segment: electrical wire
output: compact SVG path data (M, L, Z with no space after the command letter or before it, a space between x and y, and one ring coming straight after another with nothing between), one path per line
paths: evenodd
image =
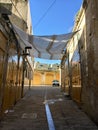
M52 8L56 1L57 0L54 0L47 9L43 15L42 15L34 26L33 29L35 29L43 19L47 14L51 8ZM12 0L10 0L13 5L15 8L17 12L22 19L24 21L25 21L23 17L20 13L15 5Z
M35 29L43 19L47 14L51 8L52 8L56 1L57 0L54 0L47 9L44 13L39 19L35 25L34 25L33 29Z

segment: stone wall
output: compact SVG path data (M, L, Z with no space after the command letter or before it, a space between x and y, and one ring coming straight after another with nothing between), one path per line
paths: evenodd
M30 34L31 34L32 30L31 16L30 11L29 1L27 0L26 1L20 0L0 0L0 4L4 4L2 5L4 6L9 9L10 9L10 10L12 13L11 17L10 15L10 20L19 27L26 32Z
M98 1L96 0L93 1L87 0L84 6L85 14L85 20L86 18L85 24L86 28L84 28L84 36L87 38L83 39L86 41L86 52L84 45L83 47L80 51L81 55L82 78L82 101L84 110L97 122L98 122L98 111L97 113L98 107L98 34L98 14L96 13L98 9Z
M69 63L71 68L73 67L71 66L74 53L76 49L76 46L78 46L80 58L80 68L81 88L80 95L79 93L80 98L80 102L83 109L94 121L98 123L98 10L98 0L84 0L81 8L77 15L73 30L74 31L80 30L70 41L67 47L67 51L69 52ZM72 76L71 74L70 76L71 81L70 79L71 89L72 87L70 94L71 94L72 94L74 84L73 84L72 80ZM74 97L71 95L72 97L73 101L74 99ZM72 39L76 39L75 41ZM72 71L72 69L68 69L70 70ZM77 36L77 40L76 38ZM72 72L70 73L72 74Z
M16 39L15 35L12 30L10 22L10 20L8 20L8 16L7 16L0 14L0 70L2 70L0 74L0 119L4 116L4 112L9 111L16 103L25 93L26 91L29 87L29 80L30 82L31 78L27 77L27 72L28 67L32 72L33 68L31 65L31 61L32 62L30 58L28 60L28 56L25 60L25 64L23 62L23 55L21 55L22 51L23 51L18 44L17 40ZM18 22L19 27L24 30L27 31L26 28L23 27L22 24L23 19L20 18L13 13L10 17L13 22L17 25ZM11 3L7 0L0 0L0 5L3 4L9 5ZM27 86L28 84L28 87L25 86L25 81ZM11 1L15 2L15 0L13 0ZM24 68L23 65L25 65L26 66ZM24 76L23 73L23 69L24 71ZM19 4L23 4L22 2ZM17 8L20 7L19 5ZM28 4L24 5L27 6L27 5ZM27 2L26 0L25 2ZM14 18L13 16L14 14ZM26 72L26 76L25 74ZM27 14L26 15L27 17ZM29 64L26 64L27 63ZM24 69L25 68L25 71Z
M52 85L52 81L55 80L55 79L60 81L60 73L59 72L47 71L39 71L35 70L33 74L33 79L31 84L33 85L31 86L38 85L50 85L51 86Z

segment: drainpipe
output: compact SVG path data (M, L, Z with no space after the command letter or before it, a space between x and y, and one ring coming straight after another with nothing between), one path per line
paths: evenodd
M25 52L23 50L23 65L22 78L22 83L21 94L21 98L23 98L23 94L24 86L24 78L25 66L25 61L26 55L25 57Z
M71 93L72 87L72 68L70 67L72 67L70 62L69 61L69 51L68 53L68 64L69 76L70 81L68 82L70 83L69 86L69 92L68 92L71 97L72 97L72 91Z
M59 68L60 76L60 85L62 89L61 82L61 67Z
M80 95L80 103L82 103L82 85L83 87L82 83L83 85L82 78L82 69L81 65L82 67L81 56L81 48L79 41L78 43L79 54L80 60L80 78L81 82L80 86L81 84ZM77 36L78 42L79 40L79 38Z
M26 48L25 46L25 51L23 51L23 66L22 79L22 85L21 94L21 98L23 98L24 93L23 95L24 91L24 81L25 75L24 77L26 66L25 67L26 60L25 62L26 56L31 55L28 53L28 49L32 49L31 46L27 46Z

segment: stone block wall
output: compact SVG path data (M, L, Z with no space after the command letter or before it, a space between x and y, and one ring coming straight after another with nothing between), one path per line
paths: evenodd
M39 71L35 70L33 75L33 79L31 84L32 86L36 85L34 86L46 85L50 85L51 86L52 85L52 81L55 80L55 79L60 81L60 73L59 72L49 71L51 72L47 71Z
M73 30L74 31L81 30L73 37L78 37L76 41L74 43L73 39L71 39L68 45L67 50L69 53L69 63L70 65L72 60L75 49L76 48L74 48L76 44L79 46L80 64L81 83L81 87L80 98L82 108L97 124L98 122L98 0L84 0L81 8L76 19L75 24ZM75 86L72 81L72 77L70 74L70 82L71 88L73 88L73 86ZM73 89L71 89L70 90L70 94L72 94ZM69 69L69 74L71 70L72 72L72 69ZM71 68L72 67L71 64L69 67ZM73 44L74 46L71 45ZM74 101L73 97L72 98Z
M83 26L82 27L83 30L80 38L79 39L78 43L80 47L81 67L81 82L82 88L81 95L82 107L85 112L96 122L98 123L98 12L97 14L98 6L98 1L96 0L90 1L92 0L84 0L83 7L85 21L85 25Z
M1 4L12 12L11 16L10 17L11 22L15 24L20 28L26 32L30 34L31 34L32 30L31 19L30 9L29 2L28 0L24 1L25 0L0 0L0 4Z

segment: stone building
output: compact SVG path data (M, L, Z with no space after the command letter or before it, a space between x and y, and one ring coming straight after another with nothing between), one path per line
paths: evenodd
M63 76L63 87L66 92L71 95L72 99L79 103L84 111L96 122L98 123L98 79L98 44L98 10L98 0L92 0L94 1L88 0L84 0L81 8L77 14L76 17L74 26L73 31L78 31L76 35L72 38L68 44L66 53L63 58L62 65L62 69L63 73L62 78ZM65 85L64 87L64 83L65 81ZM64 72L68 71L67 72L67 73ZM67 87L67 91L66 89Z
M60 68L59 70L60 65L58 64L44 64L37 62L34 68L33 78L32 83L33 86L43 85L47 85L52 86L52 81L54 80L58 80L60 83Z
M24 31L30 34L32 33L32 29L31 16L30 11L29 0L0 0L0 5L2 5L6 8L12 12L13 13L9 16L12 23L13 23L23 30Z
M30 86L31 81L33 73L33 71L32 58L26 55L28 51L26 47L24 51L22 47L21 49L20 43L18 40L18 38L13 29L13 24L17 25L20 28L26 32L30 34L31 34L32 29L31 24L30 14L29 1L27 0L25 1L21 0L15 1L17 0L0 0L0 117L1 119L4 114L4 113L9 111L13 106L25 93L29 87L26 86ZM25 11L24 9L25 7Z

